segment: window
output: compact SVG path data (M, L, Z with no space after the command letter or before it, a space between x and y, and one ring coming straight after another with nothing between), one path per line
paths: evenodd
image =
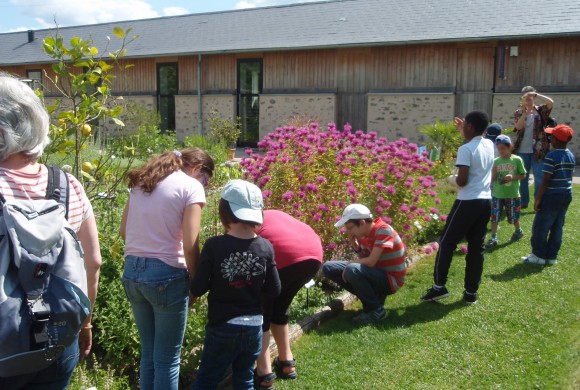
M38 89L42 90L42 71L40 70L28 70L27 73L27 81L29 85L32 89Z
M241 120L242 131L239 142L240 146L252 146L256 144L259 139L260 94L262 93L263 76L262 78L263 64L262 59L243 59L238 61L238 115Z
M175 96L178 92L178 67L177 63L159 63L157 66L157 85L158 89L157 93L158 107L158 111L161 118L161 131L165 132L169 130L174 131L176 122L175 119Z

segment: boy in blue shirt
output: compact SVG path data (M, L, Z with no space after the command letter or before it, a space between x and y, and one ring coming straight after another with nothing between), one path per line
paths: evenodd
M563 227L567 210L572 200L572 178L576 162L573 154L567 148L567 143L573 138L573 129L565 125L559 125L552 128L546 128L544 132L552 136L551 143L553 150L546 155L543 168L543 180L535 199L534 207L536 214L533 224L531 241L532 253L526 257L522 257L522 262L542 265L547 264L555 264L562 241Z

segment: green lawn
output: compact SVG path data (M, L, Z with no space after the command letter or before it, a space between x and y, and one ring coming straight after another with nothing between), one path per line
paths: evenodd
M576 199L570 207L565 228L564 242L557 265L547 267L521 264L520 257L530 252L529 237L534 214L527 211L521 218L526 237L516 243L501 246L487 255L479 302L471 307L462 303L464 256L457 254L452 265L448 286L452 296L441 303L421 303L419 299L425 289L431 285L434 256L426 258L410 270L407 283L397 294L387 299L388 319L378 326L354 327L350 321L358 307L348 310L298 341L293 349L298 363L299 380L293 381L277 381L277 389L514 389L580 389L580 300L578 260L580 251L580 213L577 200L580 195L580 186L575 186ZM514 229L502 221L499 233L500 243L506 243Z

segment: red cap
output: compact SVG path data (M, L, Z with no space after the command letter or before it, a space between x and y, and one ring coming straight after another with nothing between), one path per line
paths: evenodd
M559 125L555 127L550 127L545 129L545 133L550 134L551 134L559 140L563 142L569 142L572 138L574 133L572 128L566 125Z

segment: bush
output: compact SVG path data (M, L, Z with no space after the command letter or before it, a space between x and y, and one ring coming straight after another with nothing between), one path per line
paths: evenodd
M429 138L427 145L429 150L438 152L433 153L433 159L436 163L432 171L434 176L438 178L444 178L451 174L454 168L457 150L462 144L464 140L452 121L448 122L444 122L437 120L435 124L422 126L418 130Z
M246 170L245 178L254 182L262 189L266 207L283 210L313 227L321 237L328 257L340 255L346 248L344 240L333 225L340 217L345 206L351 203L362 203L367 205L374 214L393 226L400 234L408 246L416 241L420 232L432 224L439 224L439 212L434 206L440 202L434 189L437 185L430 173L433 163L424 156L417 153L417 146L404 139L389 143L385 138L378 137L376 133L351 132L348 125L340 132L333 124L329 124L327 131L321 131L316 123L311 123L309 127L297 128L292 127L278 128L257 145L266 151L265 155L247 151L249 158L243 160L241 164Z

